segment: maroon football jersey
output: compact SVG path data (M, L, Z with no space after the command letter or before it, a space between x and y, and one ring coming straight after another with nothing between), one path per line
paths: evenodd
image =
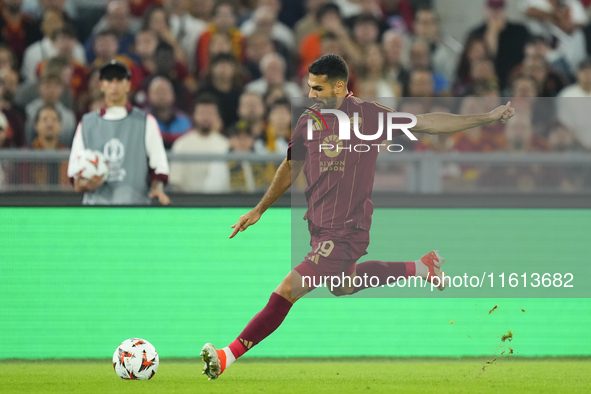
M369 141L365 141L356 136L351 125L351 140L339 140L339 128L337 116L332 114L323 114L326 125L321 121L321 126L309 115L313 112L308 110L299 119L288 148L288 160L306 160L303 169L308 185L305 191L308 208L304 218L313 222L316 226L326 228L357 228L370 230L373 207L371 199L376 165L378 154L387 150L386 132L387 114L395 110L374 102L367 102L355 97L348 97L343 102L339 110L345 113L353 123L354 113L358 113L359 121L359 132L364 135L375 135L379 126L378 121L381 113L383 117L384 130L380 139ZM308 140L308 119L312 119L313 125L312 139ZM393 138L402 134L401 130L394 130ZM386 144L379 147L371 144Z

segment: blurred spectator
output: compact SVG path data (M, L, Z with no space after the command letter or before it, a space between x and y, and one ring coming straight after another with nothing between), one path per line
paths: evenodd
M554 152L568 152L577 151L581 150L581 146L577 141L577 139L573 132L563 125L558 122L553 125L550 128L547 139L550 150Z
M174 48L165 42L160 42L155 51L154 55L155 71L154 75L161 76L168 78L173 84L176 99L179 107L185 111L189 111L193 106L194 101L190 89L196 90L196 82L193 77L189 74L187 68L183 65L175 61L174 56Z
M266 163L242 161L229 161L228 165L230 173L230 190L233 192L242 192L250 193L258 191L266 190L272 181L276 168L272 163ZM230 147L230 152L254 152L254 147L255 139L246 129L233 129L229 137Z
M11 48L4 43L0 43L0 74L4 70L8 69L12 70L16 70L16 64L14 55Z
M24 118L22 113L13 108L12 103L5 99L5 82L0 78L0 116L6 118L6 123L3 127L3 135L2 142L0 142L0 148L18 148L26 146L26 140L24 124Z
M473 94L476 86L486 84L484 85L494 86L498 89L498 79L495 73L494 63L489 59L479 59L471 62L471 75L472 85L468 93Z
M213 13L213 9L215 5L215 0L202 0L198 1L188 0L184 0L185 8L189 10L190 14L195 18L202 20L206 22L211 22Z
M291 136L291 105L289 99L280 99L271 104L269 109L267 119L267 125L265 131L262 136L255 141L254 150L258 153L286 153Z
M412 70L410 75L408 87L408 93L404 96L413 97L435 97L435 85L433 73L429 69L425 68L417 68Z
M95 68L90 71L87 80L86 89L81 94L76 101L76 114L78 119L88 112L101 107L104 106L104 96L100 88L99 68ZM97 108L93 108L93 103L98 103Z
M403 64L403 53L405 49L405 37L391 30L384 33L382 43L384 49L386 60L386 75L388 80L392 83L396 85L394 89L396 98L402 96L403 87L408 85L410 74Z
M175 87L175 91L179 96L179 101L185 100L189 101L182 107L188 110L192 105L189 95L197 89L197 82L190 74L186 66L170 55L175 51L168 43L164 42L160 43L156 32L149 30L141 30L136 36L135 54L139 61L140 79L143 81L142 88L147 89L148 82L156 75L163 75L170 79ZM141 106L145 105L146 98L146 92L143 90L137 93L135 97L135 101L137 105Z
M223 154L228 152L229 148L228 140L220 134L220 130L216 129L216 125L220 124L218 109L215 99L210 96L204 95L199 98L196 104L193 115L194 128L176 140L172 146L172 153L184 153ZM229 170L225 161L193 162L173 162L171 164L170 183L173 188L179 191L198 193L223 193L229 191Z
M410 49L410 57L411 69L430 69L431 71L434 83L434 93L440 95L449 89L449 84L443 76L434 71L433 72L428 42L421 40L415 40Z
M343 23L342 17L338 6L332 3L327 3L320 7L317 14L317 19L319 28L315 31L307 35L302 41L299 48L300 64L298 75L302 76L307 74L308 67L317 59L321 56L321 41L323 36L328 32L333 33L338 39L341 47L343 51L343 55L350 64L358 64L361 60L361 54L360 50L350 37L349 33Z
M76 19L77 12L77 8L71 0L23 0L22 7L22 12L30 16L35 20L41 20L47 9L56 9L63 14L66 21L70 22Z
M110 0L107 9L106 15L97 23L93 29L92 35L88 38L85 44L86 54L88 62L94 62L97 56L94 41L100 32L108 30L114 32L118 45L116 54L124 54L129 56L133 56L133 46L135 39L134 33L140 29L140 22L130 18L130 7L128 1L124 0Z
M521 2L521 7L528 19L528 26L532 34L543 36L552 46L547 58L551 63L562 62L566 73L573 76L578 64L585 58L586 40L581 27L587 24L588 18L584 8L579 0L526 0Z
M119 45L116 32L111 30L105 30L97 34L93 42L94 53L95 55L93 65L94 67L98 67L114 59L123 63L132 71L131 84L133 92L140 86L142 76L139 67L128 55L119 53Z
M276 101L283 99L287 99L289 102L289 98L285 92L282 88L283 87L272 87L266 91L264 96L263 97L263 101L265 108L270 108L272 104Z
M558 97L583 97L587 98L591 97L591 58L588 58L579 64L577 76L577 82L565 88L559 92Z
M26 132L27 140L32 142L35 137L35 122L38 111L45 106L53 106L59 112L61 121L61 132L58 138L61 143L66 146L71 146L76 126L76 118L74 112L63 105L59 100L65 88L61 75L46 73L42 77L39 86L40 98L29 103L25 108L26 117L27 119L25 128Z
M128 0L130 7L130 13L135 17L140 17L145 16L149 9L154 6L162 4L162 0Z
M36 22L30 17L21 12L22 0L1 0L0 27L0 42L9 46L20 63L27 47L37 41L42 40L42 34Z
M16 101L17 92L19 89L19 77L17 72L12 69L5 68L7 69L0 70L0 78L4 83L4 99L20 108L25 107L20 105Z
M483 39L486 43L487 49L494 60L496 73L499 78L499 86L502 91L508 84L508 78L513 68L522 62L524 55L524 49L529 37L529 33L524 25L508 22L505 7L505 0L486 0L486 22L473 30L469 35L468 41L475 38Z
M21 69L21 74L23 78L30 81L38 79L37 68L40 62L57 55L58 51L56 43L57 39L57 33L63 29L65 25L62 14L57 10L53 9L49 9L44 13L41 29L44 35L43 39L34 43L25 50L23 62ZM78 42L73 51L72 56L77 59L80 63L85 64L86 60L84 49Z
M369 98L375 98L379 97L378 90L378 84L374 80L368 79L361 79L356 85L356 96L367 100Z
M37 136L32 143L33 150L59 150L68 148L59 141L59 137L61 130L61 121L59 112L52 106L47 105L40 108L35 118L35 129ZM66 160L65 162L52 164L31 164L30 172L33 185L53 185L57 184L68 187L70 183L67 175L68 163Z
M306 9L306 13L304 17L297 22L294 28L295 40L296 45L300 45L302 41L306 36L314 31L319 27L318 22L316 16L318 11L320 7L328 2L328 0L305 0Z
M454 82L454 76L458 54L447 45L440 30L440 22L439 17L434 9L419 9L415 15L414 29L415 37L428 43L432 61L432 65L434 72L443 76L448 83Z
M389 28L392 29L401 34L408 33L406 32L412 33L414 22L414 13L410 0L382 0L386 22Z
M252 80L258 79L262 77L262 73L259 67L261 61L264 56L275 51L274 44L270 37L268 37L264 32L255 32L247 38L246 45L246 56L245 69L247 70L249 79Z
M77 41L75 33L72 28L66 26L55 33L55 46L57 50L57 56L66 59L68 59L72 67L72 75L70 79L70 90L74 98L77 99L82 92L86 90L88 74L88 70L84 63L81 62L73 56L77 46L79 46L82 56L85 56L83 49ZM49 59L45 59L38 64L36 72L36 77L40 75L47 65ZM67 83L67 79L63 81Z
M373 15L369 14L363 14L356 17L353 24L352 33L354 41L361 51L368 45L373 44L377 42L380 35L379 24L377 20Z
M176 36L186 55L187 59L187 63L190 73L195 73L195 56L198 40L207 27L205 20L201 19L202 15L199 7L213 7L213 1L207 0L197 2L188 0L164 0L163 4L170 15L170 21L171 29ZM207 19L211 16L206 11Z
M567 79L561 72L556 69L551 67L543 57L537 56L530 56L524 60L521 72L526 75L531 77L537 82L539 91L541 92L540 96L545 97L555 97L568 83Z
M155 77L150 84L148 92L149 112L156 118L161 131L165 149L170 149L175 140L191 129L192 126L191 121L185 113L175 108L175 98L172 83L164 77Z
M58 56L49 59L43 69L41 77L45 74L57 75L61 77L64 86L70 86L73 74L73 66L67 58ZM18 85L18 89L15 93L14 98L14 102L17 107L23 109L30 103L40 97L40 81L31 81ZM74 98L70 89L63 89L63 92L60 98L60 102L66 107L70 109L74 108ZM6 89L8 90L8 85L6 85ZM4 78L5 82L8 79Z
M549 150L547 143L544 139L535 134L532 119L532 114L529 107L516 107L516 116L509 122L505 126L505 135L506 143L505 150L511 152L545 152Z
M566 88L560 92L557 104L557 108L558 120L566 127L574 132L581 145L587 150L591 150L591 133L589 126L591 123L591 58L581 62L577 76L577 83Z
M512 103L519 106L522 102L529 103L532 109L534 129L537 135L545 136L547 132L548 126L556 117L555 101L551 98L539 98L539 87L535 79L528 75L520 74L513 80L512 87Z
M196 75L201 76L206 72L208 68L210 48L212 37L219 33L229 35L231 42L231 53L241 62L244 58L244 37L236 25L237 19L234 8L230 2L221 2L215 5L214 12L213 22L208 25L206 30L199 38L195 52Z
M513 80L512 85L512 97L517 98L534 98L539 96L539 87L537 81L533 77L523 74L522 74Z
M277 19L281 8L281 4L280 0L257 0L257 6L252 17L245 21L242 25L240 30L244 36L248 37L255 31L265 31L269 36L285 45L289 50L293 50L295 47L295 42L292 30Z
M364 49L364 61L360 68L360 75L366 82L371 81L376 85L376 96L365 96L361 95L360 97L380 97L387 98L396 97L395 90L398 84L392 83L386 78L386 73L387 67L385 59L385 55L380 44L372 44Z
M172 31L167 13L163 6L157 4L150 7L144 14L142 26L142 30L150 30L155 32L160 40L166 42L174 48L174 52L175 60L183 64L186 64L186 56L177 38Z
M302 93L296 83L285 80L286 66L285 60L282 57L275 53L266 54L261 61L260 68L263 75L260 79L251 82L245 86L245 91L255 93L262 96L269 89L278 86L282 88L290 98L295 97L302 97Z
M142 70L142 79L146 78L152 75L156 72L155 53L159 43L159 39L157 33L151 30L146 29L136 33L134 55L140 61L138 63Z
M218 54L210 61L209 70L205 77L205 83L201 86L197 92L197 97L204 93L207 93L215 97L218 103L220 115L225 126L233 125L238 119L237 112L239 99L242 92L242 78L239 64L234 56L229 54Z
M454 95L462 97L468 95L474 82L472 74L473 68L473 64L477 61L491 58L484 39L476 37L470 37L467 41L464 47L463 53L461 54L458 65L453 89Z
M239 119L233 128L234 130L246 130L250 136L252 136L255 140L261 137L266 129L265 120L265 107L261 96L255 93L246 92L240 96L239 102L238 113Z
M506 144L502 126L489 125L487 126L481 126L470 129L454 135L455 143L453 149L460 152L490 152L500 150L504 148ZM491 109L482 98L472 97L464 98L460 107L459 114L463 115L477 113L486 113ZM472 176L468 174L464 174L471 178ZM473 171L471 170L465 169L465 171Z

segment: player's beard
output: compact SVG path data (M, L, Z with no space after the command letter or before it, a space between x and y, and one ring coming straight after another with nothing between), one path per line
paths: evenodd
M336 108L337 100L336 94L333 90L331 97L322 98L318 98L314 99L319 109L334 109Z

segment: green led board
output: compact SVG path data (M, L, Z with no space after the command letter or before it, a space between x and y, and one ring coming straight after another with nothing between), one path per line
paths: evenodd
M119 342L130 337L143 337L154 344L162 357L196 357L205 341L221 347L234 340L249 320L266 304L268 297L291 267L291 218L290 209L272 209L253 227L229 241L230 227L247 210L231 208L207 209L71 208L1 208L0 213L0 359L89 358L110 358ZM510 330L514 332L513 348L519 356L560 356L591 355L591 303L588 298L451 298L431 299L409 298L309 298L297 302L282 326L274 334L247 354L252 357L365 356L473 356L499 354L500 336ZM570 215L559 231L563 240L584 240L565 244L559 238L555 247L571 260L588 256L588 233L591 216L589 211L517 210L450 210L375 210L373 226L380 226L380 217L396 216L405 226L392 226L389 238L373 234L368 258L384 259L378 245L389 241L395 254L405 259L430 247L436 230L443 234L436 246L463 261L462 253L472 254L478 249L474 239L490 239L485 261L500 261L505 254L503 239L522 229L506 226L501 217L528 220L533 216L555 222L558 211ZM545 228L533 227L523 236L523 243L539 239ZM499 308L489 314L495 304Z

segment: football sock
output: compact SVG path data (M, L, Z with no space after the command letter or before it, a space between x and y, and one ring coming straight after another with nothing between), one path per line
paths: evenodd
M403 277L407 278L416 274L416 266L415 262L392 262L369 261L358 264L356 268L356 276L364 278L366 274L368 279L364 279L361 286L355 286L354 293L372 287L372 286L377 287L394 282L399 277ZM380 280L378 284L374 279L370 285L370 277L376 277Z
M429 269L427 265L425 264L419 259L420 260L415 261L416 267L416 275L420 277L425 280L427 279L429 273Z
M281 324L285 318L293 304L281 296L276 293L272 293L268 303L261 311L254 316L236 340L235 340L228 346L234 358L232 362L237 359L276 330Z

